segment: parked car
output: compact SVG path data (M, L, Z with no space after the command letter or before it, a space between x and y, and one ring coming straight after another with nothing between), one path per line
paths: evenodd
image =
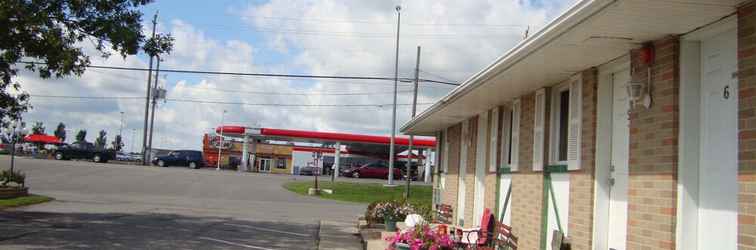
M116 155L115 159L119 161L133 161L133 157L132 159L131 155L120 152L117 152Z
M172 151L166 155L156 157L152 160L152 164L162 167L173 166L186 166L190 168L195 169L202 167L204 164L204 160L201 151L193 150L178 150Z
M311 166L306 166L299 169L299 175L307 175L312 176L316 174L320 174L317 167Z
M55 159L59 160L78 159L85 159L100 163L104 163L110 160L115 159L116 151L109 149L97 149L92 143L86 142L76 142L69 145L63 145L59 147L56 150L54 154Z
M143 158L142 154L138 153L131 153L129 154L133 159L133 161L141 162Z
M376 161L369 163L365 164L351 171L351 177L358 178L380 178L387 179L389 174L389 167L387 161ZM398 168L393 168L393 174L397 179L401 178L402 174L402 170Z

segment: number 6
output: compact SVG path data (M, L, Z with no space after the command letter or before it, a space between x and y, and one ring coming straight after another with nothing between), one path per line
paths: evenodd
M729 99L730 93L729 88L730 90L730 86L728 85L724 87L724 90L723 95L724 99Z

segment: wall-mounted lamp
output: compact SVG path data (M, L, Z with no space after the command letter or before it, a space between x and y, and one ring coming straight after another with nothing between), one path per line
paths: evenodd
M648 81L644 83L642 82L634 82L632 81L628 82L627 87L628 94L630 101L631 108L636 106L636 105L640 104L647 109L651 107L651 99L649 91L650 75L650 66L649 69L649 77Z
M627 85L628 96L629 96L631 108L636 106L636 105L640 104L647 109L650 108L651 104L650 88L651 80L651 66L655 59L655 55L653 47L651 44L647 44L638 51L639 60L642 64L646 65L647 71L647 78L645 82L630 81Z

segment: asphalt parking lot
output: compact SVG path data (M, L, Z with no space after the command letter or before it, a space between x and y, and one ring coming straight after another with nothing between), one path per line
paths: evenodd
M30 192L55 197L55 201L23 208L0 211L0 249L36 249L43 248L68 249L315 249L318 236L318 221L323 220L353 222L365 210L365 205L333 201L301 196L284 190L281 186L286 181L311 177L298 177L201 169L147 167L130 165L102 164L80 161L58 161L19 158L16 167L27 173L27 185L31 187ZM9 159L2 155L0 161L6 167Z

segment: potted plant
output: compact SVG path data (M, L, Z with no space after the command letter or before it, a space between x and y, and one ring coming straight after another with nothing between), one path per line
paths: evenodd
M414 209L411 205L404 202L396 201L386 201L377 203L373 208L373 218L382 218L385 226L385 230L390 231L396 231L396 222L400 220L404 220L407 215L413 213Z
M428 223L421 223L402 232L397 232L395 235L387 237L385 240L389 242L389 249L396 250L437 250L452 249L453 244L448 234L441 234L435 230L433 230Z

